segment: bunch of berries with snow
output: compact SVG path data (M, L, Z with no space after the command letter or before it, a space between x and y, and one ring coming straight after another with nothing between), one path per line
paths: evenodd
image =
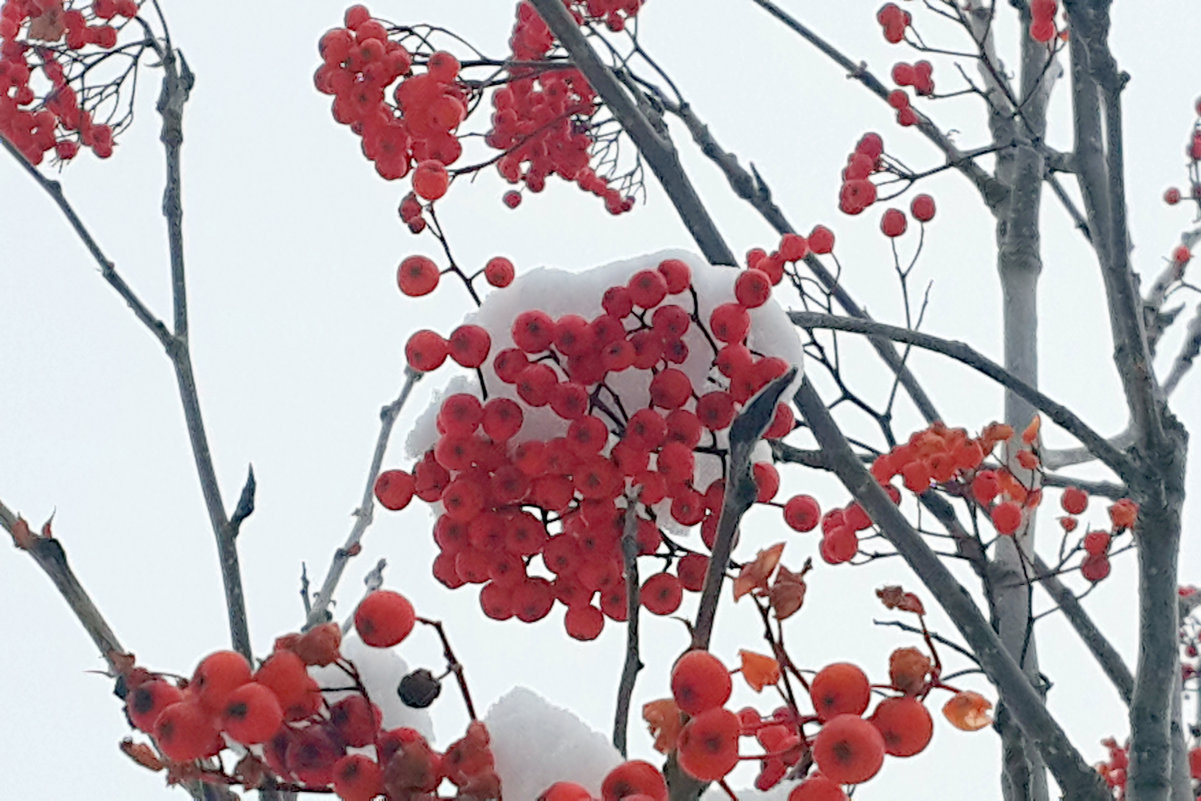
M509 58L491 60L473 55L470 65L481 70L480 80L467 77L458 59L450 51L433 49L437 31L425 26L396 26L377 19L362 5L351 6L344 15L344 26L329 30L318 43L322 62L313 79L318 90L333 97L333 116L360 136L363 153L385 180L399 180L411 175L412 190L400 205L401 220L416 234L426 229L429 204L445 195L455 175L472 174L493 164L506 181L540 193L551 175L557 175L602 198L608 211L615 214L632 209L633 200L614 184L614 176L602 177L590 166L599 143L594 120L601 108L595 92L579 71L552 58L555 41L531 5L519 3ZM642 5L638 0L615 2L589 0L570 7L581 26L602 18L610 28L620 30ZM502 152L457 168L469 135L480 136L487 147ZM493 111L485 130L467 132L464 125L490 90ZM633 170L616 181L628 191L636 185L638 172ZM509 208L520 204L522 193L509 190L502 199Z
M660 752L673 756L683 772L702 781L722 783L741 760L754 760L761 764L755 787L765 792L786 779L804 779L788 794L789 801L846 800L845 786L867 782L879 772L887 755L903 758L922 752L933 738L934 723L925 703L934 689L952 693L942 712L953 727L972 732L991 724L990 703L976 692L960 690L941 681L938 655L907 647L895 649L888 660L889 683L873 686L881 697L872 707L873 687L862 667L847 662L831 663L807 678L791 661L745 650L739 651L739 664L732 670L709 650L691 649L678 658L671 672L671 697L647 703L642 710ZM768 686L778 690L788 703L765 714L750 705L735 712L727 707L733 688L731 674L738 674L756 694ZM924 609L918 597L898 587L885 587L877 593L888 608L918 615L921 631L925 632ZM769 585L780 551L771 548L771 556L761 562L756 590ZM782 621L798 607L777 608L773 599L771 614ZM781 641L772 639L774 653L785 654ZM797 699L808 697L803 710Z
M414 495L437 507L435 576L448 586L478 585L485 614L531 622L545 617L558 602L566 608L565 627L574 638L597 638L607 618L623 622L629 613L622 543L631 538L638 556L660 566L639 588L642 605L660 616L674 613L684 592L701 589L723 504L731 425L757 392L801 362L800 342L785 313L770 298L772 285L783 279L785 259L802 259L809 246L794 234L745 270L710 266L686 254L660 254L574 274L545 269L526 273L505 288L488 294L475 314L446 337L428 330L415 333L405 346L410 368L427 373L450 360L474 372L456 377L409 437L409 451L418 461L411 471L391 470L381 474L375 493L384 507L404 508ZM781 480L762 441L752 462L757 503L773 504ZM779 402L764 423L764 440L791 433L795 420L789 406ZM699 525L700 543L688 544L684 535ZM403 265L401 287L415 288ZM432 265L424 291L439 273Z
M127 111L131 99L124 86L147 46L129 51L120 69L115 69L113 56L121 26L139 13L136 0L95 0L89 3L72 3L68 10L63 0L5 0L0 8L0 137L9 142L30 164L40 165L48 153L63 162L73 159L83 146L102 159L112 155L115 135L132 117Z
M418 729L386 720L403 716L405 707L426 707L438 696L439 679L424 668L400 677L387 673L369 677L342 653L342 633L338 623L328 623L278 638L271 654L254 669L245 657L234 651L218 651L203 658L188 681L135 666L132 655L121 655L127 716L133 727L150 735L153 745L126 739L122 750L146 768L166 772L169 782L199 782L250 789L271 787L290 792L333 793L344 801L366 801L382 796L395 801L438 798L471 801L501 798L486 726L473 717L464 736L439 754ZM362 647L388 650L405 640L419 621L442 630L439 625L417 617L409 600L394 591L376 590L365 597L354 613L354 626ZM366 685L375 684L375 698ZM452 794L438 794L447 786Z

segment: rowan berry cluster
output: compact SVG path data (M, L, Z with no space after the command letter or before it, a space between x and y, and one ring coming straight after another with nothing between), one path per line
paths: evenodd
M639 590L642 605L655 614L670 614L680 606L683 590L699 591L708 558L674 543L664 528L700 526L703 543L712 546L725 492L721 479L698 485L698 460L712 460L715 475L725 463L727 433L738 412L759 389L789 369L783 358L754 354L747 346L752 310L767 302L773 284L783 277L783 260L804 257L805 239L791 234L780 244L782 253L766 254L734 280L732 296L702 319L689 265L670 258L607 289L600 300L601 314L591 319L569 313L556 318L535 308L516 315L509 330L513 345L494 353L487 329L473 324L460 325L446 340L431 330L416 333L406 347L410 367L427 372L448 358L504 385L488 387L493 396L459 392L443 399L437 418L438 440L410 472L389 471L381 476L376 495L388 508L401 508L414 496L443 507L433 533L440 550L432 569L446 586L479 585L481 605L489 617L533 622L547 615L557 601L566 607L565 627L574 638L598 637L606 617L623 622L628 613L621 541L629 525L640 556L655 556L665 563ZM431 290L438 274L432 263L419 269L402 265L401 287L412 295ZM780 478L769 462L754 464L759 503L773 501ZM697 385L684 368L692 353L688 342L708 348L709 378ZM794 422L789 406L779 404L765 436L773 439L791 432Z
M168 768L171 781L194 780L252 788L271 785L296 792L332 792L345 801L368 801L385 793L391 801L429 799L448 780L462 801L498 798L500 790L485 726L472 720L464 736L439 755L418 731L405 727L384 729L380 708L373 703L354 664L341 655L341 628L332 622L306 632L278 637L272 653L255 671L241 654L222 650L204 657L189 680L174 680L131 665L123 675L128 719L134 727L151 735L166 765L144 746L127 745L126 750L148 768ZM390 648L406 639L417 620L410 602L398 593L380 589L368 595L356 610L353 624L362 641L371 647ZM413 683L438 683L428 671L416 671L400 681L400 698L411 706L424 706L437 692L413 699ZM334 666L350 686L324 690L310 674L309 667ZM235 767L227 773L211 760L229 748L241 756Z
M789 794L790 801L825 798L846 799L841 785L859 784L876 775L886 754L905 758L923 751L933 735L933 721L922 700L933 687L945 687L937 679L937 667L916 648L898 649L890 661L890 689L899 693L881 699L869 717L863 717L871 703L872 688L866 675L856 664L834 663L817 672L806 685L813 714L805 714L791 706L780 707L766 716L750 706L735 713L725 707L732 693L731 672L709 651L689 650L676 661L671 674L672 698L648 703L643 710L661 753L674 753L682 770L702 781L722 781L742 759L758 759L762 767L755 783L761 791L775 786L805 757L818 769ZM781 666L774 658L742 651L739 672L754 691L781 682ZM754 738L763 755L740 755L740 738ZM981 728L973 722L969 726L953 708L946 715L959 728Z
M847 214L856 215L861 213L878 200L878 188L871 178L874 174L890 171L883 158L884 148L880 134L869 132L860 138L853 151L848 155L847 163L842 172L842 183L839 196L839 209ZM905 213L901 209L891 208L884 212L881 219L881 230L888 238L897 238L906 232L908 223ZM922 223L931 221L935 214L935 202L929 194L919 194L911 200L910 212L915 219ZM907 100L901 111L908 110Z
M135 0L96 0L67 9L63 0L6 0L0 8L0 136L10 142L31 164L40 165L48 153L65 162L75 157L81 147L89 147L98 158L107 158L113 153L114 126L95 120L103 94L84 86L85 75L116 47L121 20L135 17L139 11Z
M464 145L459 130L478 101L479 85L460 76L461 64L450 52L431 49L428 37L410 29L385 25L360 4L347 9L344 26L325 33L318 46L323 62L313 77L318 90L333 97L333 117L360 136L364 155L387 181L412 176L413 191L400 206L401 219L417 234L427 226L421 201L435 201L446 193L452 175L448 168L460 160ZM529 4L520 2L510 43L512 54L491 100L494 111L483 142L504 154L494 160L501 176L511 184L522 183L530 192L541 192L550 175L557 175L602 198L611 214L630 210L634 202L589 167L596 141L591 121L601 107L595 93L578 69L562 67L548 58L555 42L544 22ZM579 24L602 19L610 29L619 30L641 7L641 0L602 1L592 0L570 6ZM522 194L510 190L503 199L510 208L520 204ZM459 168L459 172L475 171L479 166Z
M588 166L595 141L591 121L600 107L596 93L577 69L556 67L548 61L546 67L510 67L510 81L492 94L492 126L485 139L489 146L507 152L496 162L500 175L511 184L523 183L530 192L541 192L552 173L603 199L607 210L614 215L631 209L634 203ZM554 38L544 21L528 3L519 3L515 25L510 40L513 61L545 61L554 46ZM589 19L603 19L611 30L621 30L641 6L641 0L590 0L568 6L581 26ZM520 202L521 193L509 192L505 201L511 208Z

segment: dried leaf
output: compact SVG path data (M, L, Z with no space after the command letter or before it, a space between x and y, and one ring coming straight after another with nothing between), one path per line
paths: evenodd
M647 722L650 732L655 739L653 748L661 753L668 754L675 750L677 740L683 725L683 717L681 712L673 699L661 699L646 703L643 707L643 719Z
M266 774L266 768L263 762L252 754L247 753L235 766L232 775L247 789L252 789L260 786Z
M924 691L928 684L928 678L933 666L931 660L916 648L907 647L895 649L889 657L889 670L890 682L894 688L909 696L915 696Z
M743 566L738 577L733 581L734 595L735 601L756 590L766 590L768 581L779 563L785 544L779 543L764 550L760 550L755 559Z
M138 764L152 771L157 772L163 769L164 765L152 748L147 743L135 743L131 738L126 738L120 744L121 751Z
M114 650L110 650L106 655L108 661L112 664L114 669L119 675L128 677L134 669L136 664L136 657L131 653L127 653Z
M27 522L22 517L18 517L10 532L14 542L15 547L25 550L31 550L35 543L36 537L31 531Z
M887 608L910 612L920 615L925 615L924 604L916 594L904 591L901 586L886 586L877 590L877 596Z
M741 664L741 673L744 679L751 688L757 692L761 692L764 686L774 685L780 680L781 672L779 663L772 657L744 650L740 650Z
M43 525L41 531L42 538L53 539L52 527L52 523L54 516L53 512Z
M994 448L997 443L1006 441L1012 437L1014 433L1013 429L1010 425L993 422L986 426L982 432L980 438L982 447L985 453L989 452Z
M812 568L812 560L807 560L800 573L794 573L783 566L779 568L775 581L769 592L769 601L778 620L786 619L797 612L803 604L807 587L802 577Z
M1023 432L1021 437L1023 442L1028 445L1032 444L1038 439L1041 422L1040 416L1036 413L1033 417L1030 423Z
M992 707L992 703L977 692L969 691L961 691L951 698L944 706L942 711L947 720L958 729L965 731L976 731L986 727L992 723L992 719L988 712Z

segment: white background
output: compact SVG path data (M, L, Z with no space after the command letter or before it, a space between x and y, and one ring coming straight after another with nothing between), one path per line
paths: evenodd
M239 540L255 652L303 620L298 590L302 561L316 580L350 528L378 427L377 412L400 389L403 341L417 327L449 329L466 308L466 296L449 284L424 300L405 299L395 290L394 267L409 252L437 253L432 239L411 237L395 215L407 184L382 182L312 85L318 37L342 18L339 3L164 3L173 35L198 76L185 118L184 197L193 352L203 408L226 503L232 509L249 462L259 478L258 508ZM0 162L0 498L38 525L51 514L73 566L127 648L151 668L188 674L201 655L228 645L220 579L169 365L155 341L115 296L49 200L10 159ZM888 245L877 231L880 206L853 220L836 212L839 170L863 130L880 130L888 150L918 169L938 164L938 155L917 133L896 127L891 111L748 2L653 0L642 14L643 42L673 76L722 144L755 163L799 230L822 221L836 231L846 284L878 318L902 320ZM115 746L129 731L93 648L43 574L20 552L0 549L0 754L5 798L160 798L163 779L128 763ZM387 584L411 596L422 614L444 618L483 708L516 683L529 685L605 732L610 728L623 636L614 625L595 643L577 644L562 633L561 608L537 625L486 622L470 589L449 592L431 578L430 518L417 506L402 515L380 514L342 587L343 613L359 597L361 576L380 556L388 559ZM1190 216L1160 201L1164 187L1183 182L1183 152L1201 79L1195 56L1201 21L1188 0L1117 4L1113 47L1133 79L1125 94L1128 180L1135 263L1144 277L1156 274ZM522 269L544 264L576 269L691 241L656 186L635 212L611 220L598 201L556 181L511 213L500 204L501 180L491 172L455 186L440 206L452 245L466 266L503 253ZM106 163L85 155L61 174L68 195L122 274L162 317L170 318L154 71L146 70L135 123ZM1049 193L1044 202L1042 383L1106 434L1124 426L1097 267ZM914 285L933 281L927 331L964 340L999 358L999 305L991 222L959 176L950 172L922 185L940 202ZM805 610L788 625L795 661L808 667L852 659L882 682L890 648L915 642L894 630L873 627L875 586L913 582L898 559L862 568L818 566ZM932 797L997 798L997 740L992 733L962 734L939 721L930 751L914 760L893 760L856 797L884 797L918 785ZM1052 704L1089 760L1101 759L1100 737L1127 734L1119 700L1065 627L1053 618L1041 629ZM785 6L884 77L893 61L920 57L883 43L872 3L791 2ZM409 2L371 7L394 22L438 21L500 58L512 23L512 2ZM1000 392L940 358L913 361L950 424L976 429L1000 415ZM687 155L695 179L736 253L778 241L702 159ZM1088 605L1134 663L1133 557L1127 554ZM667 694L666 667L687 642L682 625L651 620L637 703ZM749 519L742 557L777 538L791 541L785 562L795 567L816 550L816 538L789 534L769 509ZM966 148L985 142L981 104L964 98L926 108ZM714 652L733 663L739 646L762 650L757 624L743 609L720 622ZM827 477L785 468L786 490L815 492L830 506L847 498ZM462 732L462 707L449 691L434 713L442 746ZM1184 580L1198 580L1196 497L1185 511ZM1197 375L1189 375L1173 403L1195 433L1201 421ZM398 425L387 466L403 466L399 443L439 373L423 385ZM963 40L910 5L927 40L964 48ZM1055 146L1069 148L1065 78L1053 107ZM401 648L410 663L438 665L433 638L418 637ZM859 377L880 371L860 346L847 344ZM632 752L653 759L642 725L633 721ZM935 62L940 91L958 86L949 63ZM1003 25L1003 52L1012 52L1015 30ZM1049 446L1071 445L1061 432L1048 431ZM903 403L901 431L917 421Z

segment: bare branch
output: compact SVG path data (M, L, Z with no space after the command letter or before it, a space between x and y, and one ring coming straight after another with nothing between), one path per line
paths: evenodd
M354 511L355 522L345 543L335 551L333 559L319 590L313 594L311 605L307 605L305 629L326 621L334 592L351 557L373 519L374 503L374 486L379 474L393 427L413 388L423 374L406 367L405 383L396 399L381 409L380 416L381 424L369 468L366 484L359 508ZM304 580L307 589L307 576Z
M50 536L29 533L27 524L0 501L0 526L12 536L18 548L28 553L51 580L87 633L108 665L110 675L114 677L122 674L115 658L126 653L124 648L68 564L65 551L58 540ZM29 541L22 545L22 526Z
M1201 352L1201 303L1196 309L1186 329L1186 337L1168 375L1163 384L1163 390L1165 394L1170 396L1178 386L1181 380L1192 366L1194 361Z
M174 339L164 323L155 316L117 272L114 264L104 253L65 195L59 182L45 177L6 139L0 136L0 145L12 155L26 172L53 200L99 267L101 275L127 304L139 321L145 325L165 349L171 350Z
M1022 397L1079 440L1122 478L1128 481L1134 469L1128 458L1117 450L1066 407L1054 401L1043 393L1013 375L963 342L947 340L924 333L886 324L811 312L789 312L790 319L798 326L809 329L820 328L875 335L937 352L959 361L999 383Z

